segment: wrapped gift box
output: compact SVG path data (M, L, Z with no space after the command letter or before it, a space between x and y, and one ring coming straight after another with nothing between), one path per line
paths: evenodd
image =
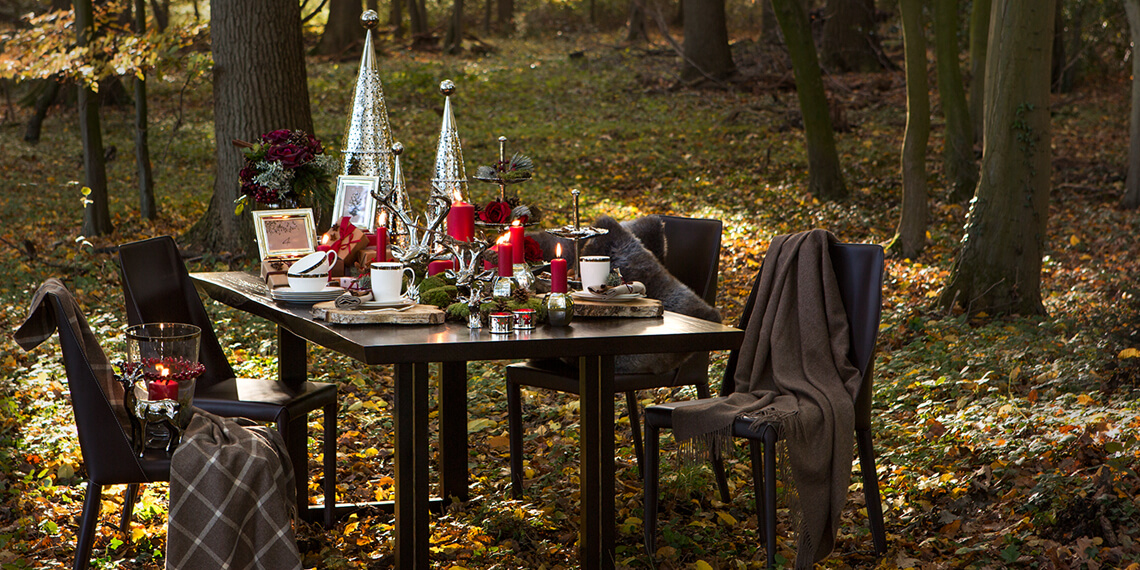
M294 262L302 257L302 255L289 255L285 256L269 256L262 260L261 265L261 277L270 289L288 286L287 272L289 268Z
M322 245L318 246L317 250L333 250L337 252L337 261L331 271L331 277L346 276L345 269L355 264L360 254L370 243L365 238L365 232L351 223L349 217L343 217L339 224L326 232L322 238Z

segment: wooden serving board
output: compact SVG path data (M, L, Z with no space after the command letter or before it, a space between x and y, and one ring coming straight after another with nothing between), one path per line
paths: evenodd
M623 317L646 318L661 317L663 313L663 305L658 299L642 298L619 302L603 302L573 298L574 306L574 316L579 317Z
M334 324L392 324L407 325L430 324L442 324L445 320L445 312L436 306L420 304L401 311L390 309L377 309L345 310L336 308L334 300L315 304L312 308L311 314L315 319L322 320Z

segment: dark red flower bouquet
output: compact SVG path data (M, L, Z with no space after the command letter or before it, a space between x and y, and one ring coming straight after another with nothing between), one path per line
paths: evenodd
M476 216L478 221L489 224L497 224L508 225L519 219L521 224L525 225L529 223L538 221L538 213L536 209L530 206L520 204L518 199L514 197L509 197L505 200L494 200L478 208Z
M236 213L240 212L250 200L262 204L280 204L288 207L332 205L332 186L338 166L336 159L325 154L321 143L315 136L300 130L279 129L260 136L257 143L234 140L234 145L242 149L246 157L245 164L239 173L239 181L242 195L238 198Z

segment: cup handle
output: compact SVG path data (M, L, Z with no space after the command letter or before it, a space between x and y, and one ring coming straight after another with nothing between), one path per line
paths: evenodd
M409 280L408 282L409 286L414 282L415 278L415 274L414 270L410 267L403 267L401 271L401 277L405 271L409 273ZM403 290L402 293L403 295Z
M333 249L329 249L327 252L328 255L326 256L327 262L330 268L335 265L338 259L338 255L337 251Z

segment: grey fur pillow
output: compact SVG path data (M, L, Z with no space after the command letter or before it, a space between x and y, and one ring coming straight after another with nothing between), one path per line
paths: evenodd
M657 244L663 258L668 245L665 241L661 219L655 216L646 217L626 224L620 224L611 217L603 216L595 221L594 226L607 229L607 234L589 240L583 248L582 255L608 255L611 259L611 266L619 268L626 281L639 281L645 285L647 297L661 300L665 309L709 321L720 322L722 317L717 309L709 305L692 290L667 271L658 259L631 230L636 228L650 243ZM677 367L690 356L686 353L667 353L617 356L614 370L619 373L647 373L660 374Z

